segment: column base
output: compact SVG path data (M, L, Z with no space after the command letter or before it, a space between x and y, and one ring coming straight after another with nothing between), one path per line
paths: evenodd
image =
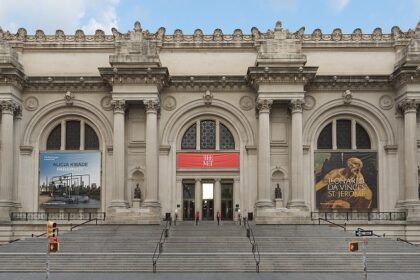
M115 200L111 201L109 208L128 208L128 202L124 200Z
M256 203L257 210L259 208L273 208L274 206L274 205L273 201L269 200L258 200Z
M293 200L288 203L287 208L299 210L304 211L309 211L309 209L305 201L301 200Z
M132 208L140 208L141 204L141 199L132 199Z
M140 208L129 208L125 209L121 208L115 208L109 210L106 217L106 222L110 224L161 224L162 219L161 214L161 207L142 207Z
M279 198L278 198L276 199L275 200L275 207L276 209L280 208L284 208L283 203L283 199Z
M0 201L0 221L4 222L7 221L11 221L10 213L15 211L16 210L15 205L15 203L11 201Z
M255 224L308 224L312 223L310 217L310 211L302 211L297 209L277 208L266 208L257 210L257 214L255 220Z
M403 208L406 209L407 213L407 222L420 222L420 201L418 200L405 200L403 204Z
M160 208L161 206L159 201L155 200L145 200L142 204L143 207L148 208Z

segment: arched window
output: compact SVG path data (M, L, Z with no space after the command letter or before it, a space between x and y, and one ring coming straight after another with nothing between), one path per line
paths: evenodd
M99 139L96 133L92 127L88 124L83 121L77 120L66 120L68 121L63 121L52 130L48 136L46 146L46 150L99 150ZM64 137L64 145L62 148L62 139ZM64 130L65 135L61 135Z
M218 121L212 120L199 120L188 128L185 132L182 138L181 143L181 149L184 150L228 150L235 150L235 141L233 135L227 126Z
M317 149L337 150L344 149L342 150L351 149L371 149L371 141L369 135L362 125L353 120L343 119L337 119L329 123L324 127L319 135L317 142Z

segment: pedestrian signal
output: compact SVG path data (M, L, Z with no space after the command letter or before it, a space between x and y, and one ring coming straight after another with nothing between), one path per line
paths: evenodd
M56 237L58 232L57 225L56 223L52 221L48 221L47 226L47 238Z
M358 242L356 241L352 241L348 243L348 248L350 252L357 252L358 250Z
M57 242L53 242L55 243L49 243L49 252L58 252L59 248L59 243Z

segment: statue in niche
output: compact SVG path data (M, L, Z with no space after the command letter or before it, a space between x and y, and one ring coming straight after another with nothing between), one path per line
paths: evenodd
M277 184L277 187L275 189L275 198L278 199L282 199L282 192L280 186L279 188L279 184Z
M137 185L136 183L136 187L134 191L134 198L137 199L141 199L141 190L138 183Z

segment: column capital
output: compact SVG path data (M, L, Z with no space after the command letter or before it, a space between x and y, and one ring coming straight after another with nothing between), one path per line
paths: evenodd
M126 101L122 99L114 99L111 101L111 105L114 111L114 113L124 113L126 108Z
M273 100L271 99L262 99L258 98L257 101L257 108L259 111L259 113L269 113L271 109L273 102Z
M404 99L398 103L398 107L404 114L411 113L416 113L417 111L417 104L415 99Z
M221 180L221 178L214 178L215 182L220 182Z
M14 113L19 106L20 105L16 102L12 100L1 100L0 103L0 110L1 110L3 114L14 114Z
M181 177L176 177L176 182L179 183L177 182L182 182L183 178Z
M15 119L22 119L22 107L19 103L16 107L15 111L14 112Z
M302 113L303 109L304 100L302 99L294 99L290 101L289 106L290 109L292 114L295 113Z
M146 108L146 112L149 113L157 113L157 112L160 108L160 103L158 99L150 99L148 100L144 100L144 104Z
M198 183L196 182L201 182L201 178L195 178L195 182Z

